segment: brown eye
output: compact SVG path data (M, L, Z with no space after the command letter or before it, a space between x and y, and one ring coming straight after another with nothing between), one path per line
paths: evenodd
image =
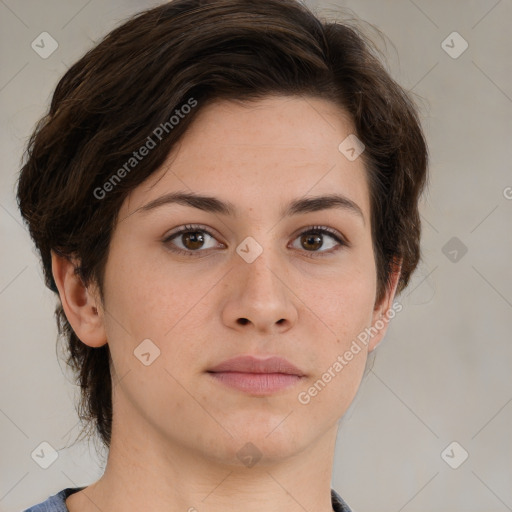
M198 255L203 253L207 253L206 249L222 247L225 245L218 243L216 245L216 240L212 234L205 229L190 225L186 225L163 240L164 245L168 246L171 251L181 254L190 255Z
M196 250L201 248L205 241L203 234L199 231L194 231L192 232L188 232L181 234L182 244L188 249L192 250Z
M299 240L299 246L293 245L294 248L303 250L307 253L311 253L311 256L326 256L335 252L343 246L349 246L338 232L327 227L315 226L299 234L296 240Z
M225 248L225 245L219 242L216 243L216 239L208 230L191 225L186 225L163 240L163 243L173 252L189 256L194 255L198 256L208 254L206 249ZM299 246L293 245L294 248L300 250L304 253L310 253L310 256L327 256L335 252L344 246L349 247L351 246L338 232L327 227L315 226L299 234L294 241L299 239Z
M307 250L316 250L322 247L323 241L322 237L320 235L306 234L302 234L301 239L301 243L303 247Z

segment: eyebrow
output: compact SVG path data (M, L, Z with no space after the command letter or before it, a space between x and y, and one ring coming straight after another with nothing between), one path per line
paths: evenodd
M190 192L171 192L153 200L139 208L135 211L146 212L168 204L178 204L195 208L208 212L229 216L236 216L237 212L236 206L232 203L228 201L224 201L212 196L208 196ZM360 207L352 200L340 194L330 194L314 197L306 197L292 201L281 213L281 217L285 217L330 209L340 209L359 216L365 225L365 217Z

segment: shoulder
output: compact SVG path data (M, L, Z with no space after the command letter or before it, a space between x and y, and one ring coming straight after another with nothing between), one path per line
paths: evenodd
M334 512L351 512L351 510L344 500L341 497L334 489L331 489L331 497L332 505Z
M23 512L69 512L66 506L65 500L68 496L85 488L86 487L76 487L72 488L66 488L55 494L51 496L44 501L38 504L34 505L29 508L24 510Z

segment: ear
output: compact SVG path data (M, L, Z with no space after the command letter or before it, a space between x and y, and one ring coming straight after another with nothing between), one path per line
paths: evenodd
M373 334L368 345L368 352L372 352L378 345L384 337L391 319L394 315L392 316L388 313L392 306L398 283L401 272L402 261L401 259L393 263L393 264L388 287L385 294L380 303L376 304L374 310L372 317L372 326L370 330Z
M99 347L107 343L106 334L103 321L104 315L97 287L93 286L86 287L83 283L81 277L74 271L78 264L77 260L67 258L59 255L52 250L51 252L53 276L59 292L61 303L68 321L79 339L85 344L91 347Z

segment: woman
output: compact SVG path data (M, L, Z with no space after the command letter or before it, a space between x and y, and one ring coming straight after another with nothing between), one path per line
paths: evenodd
M350 511L348 506L330 485L338 424L356 394L369 355L381 341L398 305L392 301L406 286L420 258L420 223L418 203L427 178L427 149L414 104L375 58L372 46L356 29L341 23L320 22L305 6L295 0L210 0L176 0L137 15L113 31L69 69L57 85L48 115L40 122L30 141L18 185L18 204L41 256L47 284L60 298L57 314L59 329L69 346L69 360L82 390L81 417L93 425L109 453L104 476L89 486L67 488L27 511L229 511Z

